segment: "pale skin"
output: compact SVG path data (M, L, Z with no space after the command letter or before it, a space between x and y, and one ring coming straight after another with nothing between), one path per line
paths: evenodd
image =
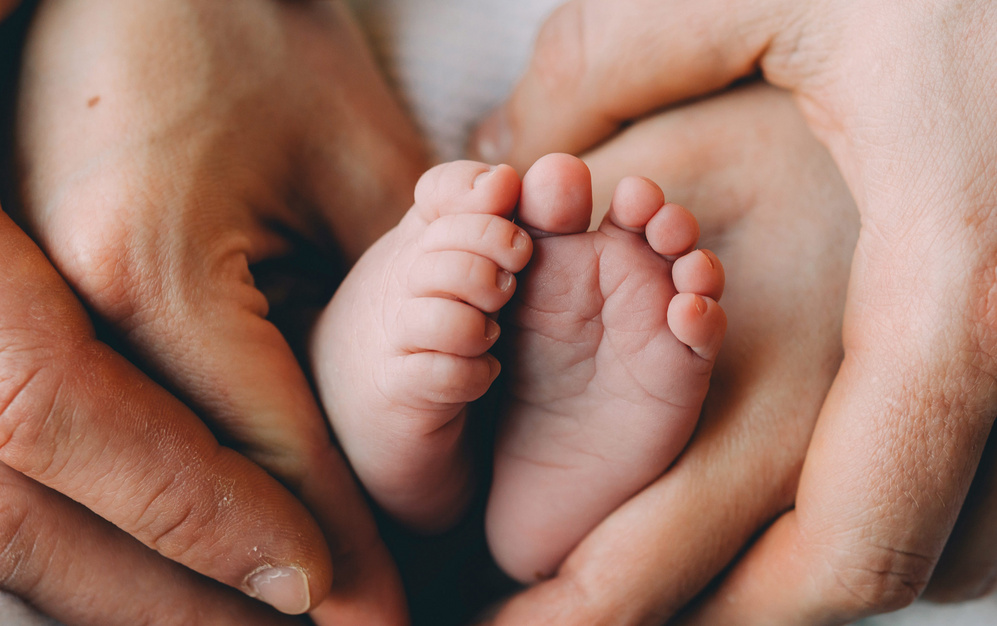
M620 123L679 100L708 93L759 69L770 82L791 90L809 128L828 147L856 202L863 226L854 249L842 333L844 359L826 396L794 492L795 509L781 516L744 555L692 623L840 623L907 605L925 590L962 506L997 410L992 379L997 370L992 297L994 287L997 117L988 103L994 100L995 13L992 3L871 2L628 2L570 1L548 22L529 71L506 107L483 131L484 149L521 167L548 150L580 151L617 131ZM992 520L992 494L965 516L979 547L972 572L958 586L980 593L994 577L994 547L978 532ZM666 592L635 621L667 617L692 596L680 590ZM745 515L729 523L727 534L747 539L764 521ZM594 603L611 602L605 589Z
M407 613L398 577L347 467L331 444L321 412L293 354L278 330L266 320L267 301L254 286L249 265L293 251L297 236L324 245L339 239L341 256L351 261L400 217L423 162L418 138L388 93L354 26L338 3L222 2L41 2L26 43L15 124L16 186L4 200L39 246L4 214L0 371L0 475L5 506L0 516L2 586L65 623L136 624L155 616L158 624L247 624L292 621L241 594L257 596L289 614L311 610L314 621L406 623ZM156 382L96 338L89 314L99 317Z
M487 541L500 567L523 583L551 577L571 549L612 510L664 472L686 444L697 422L727 320L719 304L725 277L719 259L707 250L694 250L700 231L695 218L683 207L666 201L661 189L649 179L628 176L616 184L610 208L595 232L586 232L593 215L589 169L569 156L553 155L540 159L525 176L519 217L536 234L534 256L503 319L507 332L507 388L503 394L491 489L486 514Z
M500 319L510 330L510 402L504 406L488 515L489 543L501 566L523 581L548 576L581 538L617 505L663 472L685 444L697 419L726 321L717 301L723 290L723 268L713 254L694 249L699 231L694 217L681 206L666 203L661 190L649 180L630 177L619 183L612 211L597 232L585 233L591 218L592 195L588 169L578 158L551 154L537 162L521 181L509 166L492 167L468 161L441 165L427 173L416 187L415 204L400 224L367 252L350 273L317 326L311 352L319 389L337 436L362 482L380 504L402 521L425 532L447 528L462 511L473 485L464 433L467 421L476 418L468 404L483 395L500 371L498 361L488 353L501 329L491 316L516 297ZM559 506L545 515L533 514L555 499ZM532 243L524 228L541 241Z

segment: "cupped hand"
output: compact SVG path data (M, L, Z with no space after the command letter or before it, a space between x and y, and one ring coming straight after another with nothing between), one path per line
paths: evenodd
M713 1L575 0L564 5L544 27L529 70L510 101L480 132L482 153L524 167L545 151L583 151L647 112L711 92L760 71L766 80L791 91L811 130L828 147L858 206L862 227L854 252L842 333L845 358L823 403L795 496L795 509L774 523L739 562L700 619L704 623L841 622L906 605L923 592L949 536L977 466L997 408L997 306L997 113L991 105L997 95L997 10L991 2L772 1L747 3Z
M161 623L246 623L237 612L199 612L197 597L217 597L209 606L238 602L235 595L152 553L57 494L68 496L168 558L293 613L315 608L313 619L392 624L407 619L398 578L348 470L330 443L325 421L291 349L267 317L268 302L254 285L251 264L293 252L302 240L350 260L393 223L406 206L422 163L419 142L380 80L359 36L340 3L251 1L236 3L104 0L41 3L27 37L15 119L16 194L7 206L47 254L55 270L11 222L5 221L4 270L2 442L0 457L23 507L5 510L2 526L14 547L4 570L4 586L68 622L134 623L155 614ZM99 342L69 286L142 367L179 401ZM70 510L80 524L21 524L25 510L36 510L29 518ZM79 602L80 580L52 574L50 561L92 581L93 601ZM195 413L242 455L220 446ZM268 470L305 503L309 511L257 466Z
M755 86L641 121L586 156L596 190L596 206L608 206L610 192L618 179L628 174L646 175L661 186L669 200L691 207L702 225L701 242L724 260L727 279L724 301L729 324L701 421L686 451L669 471L610 516L574 551L553 579L533 587L507 603L494 624L662 624L689 602L738 554L760 527L791 508L801 465L819 408L842 357L840 333L849 265L858 227L854 205L828 154L809 133L787 94L771 88Z

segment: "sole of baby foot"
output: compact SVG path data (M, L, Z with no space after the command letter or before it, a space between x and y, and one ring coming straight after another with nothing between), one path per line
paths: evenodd
M524 178L519 221L536 238L533 259L520 277L520 286L502 321L507 326L509 399L500 422L493 481L485 524L492 553L506 572L523 583L550 577L572 548L609 513L667 469L686 444L695 427L727 320L717 302L723 290L724 272L714 254L694 249L699 231L694 217L683 207L666 203L662 191L646 178L627 178L618 185L612 208L596 232L585 232L591 214L591 190L587 168L574 157L553 154L538 161Z

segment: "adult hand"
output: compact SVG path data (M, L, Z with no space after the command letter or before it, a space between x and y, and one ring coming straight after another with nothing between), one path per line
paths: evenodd
M533 587L507 603L494 624L662 624L683 607L741 551L757 530L792 506L800 468L823 399L841 361L841 323L850 259L858 228L854 204L830 158L805 127L788 95L771 88L755 86L643 120L586 156L596 190L596 206L609 206L609 194L622 175L645 175L661 185L670 200L691 207L702 225L701 243L722 257L727 275L724 303L730 321L699 427L679 461L658 480L611 515L582 542L553 579Z
M575 0L564 5L544 27L531 66L512 99L483 130L484 147L522 168L540 153L556 150L579 151L614 133L623 124L659 107L711 92L760 70L768 81L792 91L809 126L830 151L857 202L863 226L855 251L843 329L844 361L823 404L795 497L796 510L779 518L732 571L702 621L838 623L906 605L922 592L949 536L986 441L997 406L997 307L993 306L997 285L997 113L991 105L997 95L997 6L984 0L949 2L791 1L740 2L667 0Z
M4 250L3 346L3 444L0 455L24 505L1 518L6 536L25 539L11 544L3 586L68 622L136 623L155 615L158 623L248 623L240 612L200 611L239 599L144 549L78 508L72 532L59 524L19 525L24 510L39 518L74 507L56 493L67 495L169 558L293 613L315 608L313 618L351 623L395 623L406 621L398 578L349 472L331 445L324 420L289 346L267 319L267 301L254 286L250 264L289 252L299 239L325 244L336 237L346 258L354 257L404 210L422 165L418 141L382 84L358 34L339 3L149 1L41 2L29 33L18 96L16 138L18 215L67 282L145 368L243 453L278 478L306 503L322 531L301 505L258 467L217 443L192 412L95 340L85 314L44 258L8 220ZM80 577L54 575L60 568L92 577L90 601L80 602ZM86 542L106 535L117 538L97 546ZM111 580L96 580L90 572L112 572Z

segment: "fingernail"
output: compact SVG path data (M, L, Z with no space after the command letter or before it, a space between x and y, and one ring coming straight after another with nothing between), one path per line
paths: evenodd
M513 249L523 249L527 247L530 241L529 236L525 232L521 230L517 230L513 237L512 244Z
M250 575L246 582L250 595L270 605L280 611L287 614L300 614L306 612L310 606L310 594L307 577L300 569L292 567L277 567L262 569Z
M715 264L711 255L704 250L700 250L700 251L706 259L711 269L715 269Z
M485 353L489 363L490 374L490 378L493 382L497 378L501 371L501 366L499 361L495 357L490 354Z
M496 285L500 291L505 291L510 288L513 282L513 275L509 272L505 270L501 270L497 273L496 280Z
M512 138L507 115L503 106L491 113L478 129L474 141L474 149L480 159L490 163L500 163L504 161L512 147Z
M477 176L474 180L472 184L472 188L477 188L482 182L488 178L494 173L497 168L496 166L491 166L487 171L483 172Z
M500 326L493 320L487 317L485 328L485 340L490 341L496 340L500 333Z
M704 298L697 295L695 298L695 303L697 311L701 315L705 315L708 309L708 305Z

